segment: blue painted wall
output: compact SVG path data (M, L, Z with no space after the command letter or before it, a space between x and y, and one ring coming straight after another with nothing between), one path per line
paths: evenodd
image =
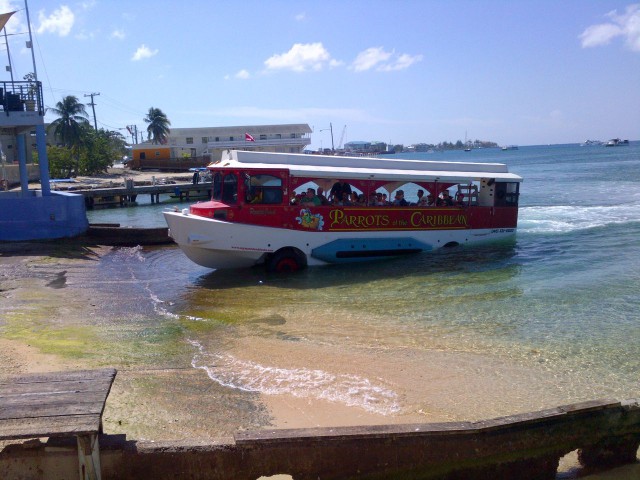
M88 228L88 223L83 196L64 192L53 192L49 195L44 197L38 192L23 199L20 193L13 195L9 193L0 194L0 241L17 241L74 237L83 234Z

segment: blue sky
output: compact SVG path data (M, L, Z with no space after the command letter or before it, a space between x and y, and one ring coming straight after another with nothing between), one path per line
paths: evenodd
M87 0L83 1L29 0L39 81L43 82L45 102L50 107L69 94L89 103L88 93L100 92L95 98L98 126L114 130L133 124L145 130L144 116L151 106L164 110L174 127L201 127L290 123L308 123L313 129L312 148L332 146L329 125L333 125L334 141L375 140L396 144L431 143L475 139L522 145L581 142L587 139L640 138L640 3L601 0L461 1L401 0L243 1ZM11 56L17 80L32 69L30 51L24 48L26 23L23 0L0 0L0 13L18 10L7 26ZM2 68L4 81L10 76Z

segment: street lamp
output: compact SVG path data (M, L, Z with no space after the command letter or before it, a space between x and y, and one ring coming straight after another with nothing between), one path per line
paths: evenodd
M332 123L330 123L330 127L327 129L321 129L318 131L322 132L328 130L330 130L331 134L332 148L332 153L335 153L334 142L333 136Z

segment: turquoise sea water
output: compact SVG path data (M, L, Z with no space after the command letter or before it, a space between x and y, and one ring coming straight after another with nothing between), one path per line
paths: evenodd
M500 162L508 164L510 171L523 176L518 231L515 243L452 250L371 264L312 268L292 276L268 276L261 270L214 272L191 263L176 247L141 249L117 249L103 261L103 276L127 279L126 288L112 284L124 306L128 298L144 309L142 297L147 300L147 322L180 323L182 340L193 352L191 366L205 370L211 379L222 385L272 395L283 393L327 399L385 415L410 407L396 392L392 378L373 379L359 372L344 376L302 359L293 366L273 359L256 358L249 351L261 341L282 342L293 347L350 352L394 352L417 364L425 350L489 356L554 377L553 396L542 390L522 394L540 396L539 406L559 398L569 401L606 397L629 398L640 395L640 142L617 148L569 145L521 147L517 150L490 149L401 156L429 160ZM117 222L124 225L163 226L163 204L89 212L90 222ZM496 388L495 400L505 393ZM522 409L532 404L523 401Z

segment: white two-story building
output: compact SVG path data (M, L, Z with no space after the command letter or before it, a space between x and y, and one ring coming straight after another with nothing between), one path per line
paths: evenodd
M184 128L172 128L166 144L153 144L150 140L133 146L131 168L187 169L191 167L202 166L220 158L223 150L246 150L288 153L302 153L307 145L311 143L311 128L306 124L284 124L280 125L257 125L218 127Z

